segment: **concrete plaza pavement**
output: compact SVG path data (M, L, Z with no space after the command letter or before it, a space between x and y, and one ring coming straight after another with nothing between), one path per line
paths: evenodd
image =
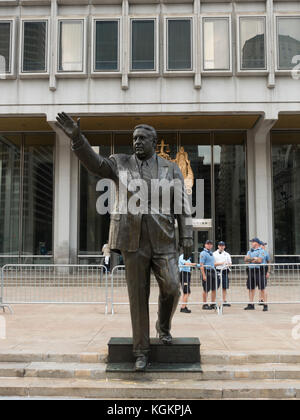
M120 305L115 307L115 314L104 315L104 307L100 305L32 304L22 305L12 305L13 314L0 312L0 325L6 325L6 338L0 339L0 353L57 353L62 354L85 353L99 353L105 355L107 351L107 343L111 337L122 337L131 336L131 329L129 309L128 305ZM293 318L299 314L298 325L300 325L300 305L269 305L269 312L262 312L262 307L256 306L256 311L243 311L243 305L237 305L230 308L224 308L224 315L219 315L214 311L203 311L200 305L191 305L192 314L179 313L180 306L174 317L172 331L173 337L199 337L201 344L201 354L220 353L275 352L300 354L300 337L297 340L297 332L300 336L300 327L293 323ZM150 305L151 323L151 336L155 336L155 326L157 305Z

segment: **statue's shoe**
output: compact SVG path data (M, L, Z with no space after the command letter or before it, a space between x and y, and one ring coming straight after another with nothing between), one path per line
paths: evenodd
M142 356L138 356L135 363L135 371L144 371L146 369L148 362L148 357L145 355L140 355Z
M156 327L157 335L160 341L165 345L171 345L172 343L172 336L169 334L164 334L160 331L158 320L156 323Z

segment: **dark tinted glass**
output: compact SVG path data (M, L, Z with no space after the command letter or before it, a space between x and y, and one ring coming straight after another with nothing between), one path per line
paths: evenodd
M191 56L191 20L168 20L168 70L186 70L191 69L192 65Z
M46 58L47 26L47 22L24 22L23 54L23 72L41 72L46 71Z
M10 48L11 30L11 26L10 22L0 22L0 74L5 72L9 72L10 70Z
M132 70L155 70L155 36L154 31L155 25L153 20L133 20L132 23Z
M95 70L102 71L108 70L109 71L114 70L118 70L118 21L97 21L96 24L95 56Z

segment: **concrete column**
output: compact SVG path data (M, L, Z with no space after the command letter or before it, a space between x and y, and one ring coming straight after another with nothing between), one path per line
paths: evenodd
M54 264L68 264L77 262L77 243L78 209L78 161L76 157L72 152L70 146L70 140L56 127L54 123L50 122L49 123L56 133L55 162L55 187L54 210L54 244L53 248Z
M255 126L254 128L248 131L247 140L248 196L249 239L256 236L268 243L268 249L271 255L273 255L273 229L272 180L271 176L272 170L270 136L270 131L276 121L276 118L262 118Z

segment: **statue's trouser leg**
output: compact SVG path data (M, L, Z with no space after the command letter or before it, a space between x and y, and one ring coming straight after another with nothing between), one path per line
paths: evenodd
M163 255L155 254L152 259L152 269L159 285L160 290L158 306L158 326L160 335L164 336L166 335L170 335L171 325L172 318L177 307L180 296L180 280L176 254L173 253L168 255Z
M150 276L152 252L149 242L147 227L145 223L142 223L142 228L139 249L135 252L130 252L122 251L123 256L126 269L126 279L127 283L130 307L131 318L133 338L133 353L135 357L145 354L148 354L150 350L149 329L149 306L150 284Z

